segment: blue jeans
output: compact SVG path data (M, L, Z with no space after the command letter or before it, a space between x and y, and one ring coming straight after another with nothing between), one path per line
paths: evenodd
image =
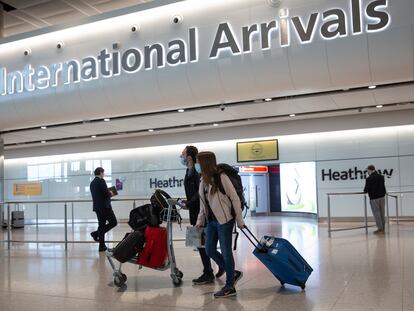
M232 249L232 233L234 225L234 219L225 224L221 225L216 221L209 221L207 225L206 239L206 243L205 247L207 255L216 262L218 266L226 272L226 287L234 287L234 273L235 267ZM219 240L221 253L217 251L217 244Z

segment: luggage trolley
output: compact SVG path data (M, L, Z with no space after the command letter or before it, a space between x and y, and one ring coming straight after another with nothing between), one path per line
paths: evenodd
M170 269L170 274L172 281L175 286L178 286L182 284L183 273L178 268L176 262L173 244L173 238L172 227L173 223L172 218L172 213L174 206L177 206L178 204L177 200L169 198L167 200L168 204L168 208L166 218L167 240L168 258L164 265L161 267L156 268L148 267L149 268L160 271L165 271ZM122 271L122 263L119 263L118 268L114 260L112 250L108 249L106 252L106 256L113 270L114 284L118 287L124 286L127 280L127 276ZM137 263L138 256L135 256L126 262L138 265L140 270L144 267Z

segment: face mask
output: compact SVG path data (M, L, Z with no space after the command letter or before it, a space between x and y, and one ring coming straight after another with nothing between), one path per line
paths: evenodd
M194 167L197 173L201 174L201 167L199 163L196 163Z
M180 157L180 162L183 166L187 166L188 162L186 158Z

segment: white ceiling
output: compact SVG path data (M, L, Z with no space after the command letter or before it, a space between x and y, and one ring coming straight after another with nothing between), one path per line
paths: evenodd
M109 123L101 120L80 124L49 127L45 130L40 129L20 130L16 132L4 133L3 137L6 145L30 143L39 143L43 140L53 143L53 140L82 138L90 140L92 135L98 135L97 139L115 135L119 137L131 134L150 135L180 131L189 131L200 129L212 128L214 123L218 123L222 126L233 126L243 124L254 124L270 122L277 122L296 119L308 119L326 117L333 117L354 114L414 109L414 84L381 88L373 90L344 91L332 94L305 97L267 102L263 101L239 105L230 105L223 111L216 106L209 108L199 108L182 113L174 112L159 113L152 115L128 117L129 118L112 119ZM377 108L376 105L384 105L384 108ZM149 134L148 129L157 129ZM297 114L294 118L288 115ZM49 125L46 121L44 125Z
M4 21L4 36L6 37L51 26L75 21L86 17L108 12L127 7L144 3L151 2L157 0L3 0L1 1L17 9L9 12L5 12Z

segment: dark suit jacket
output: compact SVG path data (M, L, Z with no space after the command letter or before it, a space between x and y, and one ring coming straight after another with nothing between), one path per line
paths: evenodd
M186 175L184 180L185 192L186 192L187 204L186 204L189 210L190 218L190 224L194 226L197 222L198 215L200 210L199 187L200 183L200 175L194 170L191 172L187 169Z
M376 172L373 172L366 180L366 184L364 190L364 192L369 194L370 199L372 200L384 197L386 194L385 182L384 177Z
M96 211L101 210L105 208L112 208L111 203L111 195L110 191L109 191L105 180L99 177L95 177L90 184L90 191L92 195L93 203L93 211Z

